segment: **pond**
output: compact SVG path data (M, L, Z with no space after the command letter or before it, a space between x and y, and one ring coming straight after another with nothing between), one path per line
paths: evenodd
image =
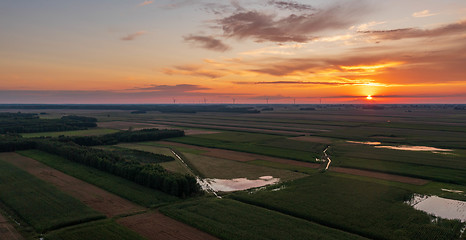
M405 203L407 203L415 208L415 209L420 210L438 217L446 219L457 219L463 222L466 222L466 202L457 200L448 199L436 196L429 196L417 194L414 194L413 198L409 201Z
M198 179L198 182L204 190L208 191L221 192L228 192L237 191L260 187L273 184L278 183L280 179L279 178L275 178L271 176L263 176L258 179L253 180L245 178L225 179L214 179L212 178Z

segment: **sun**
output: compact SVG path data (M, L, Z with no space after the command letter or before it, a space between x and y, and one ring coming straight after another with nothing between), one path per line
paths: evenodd
M369 95L365 98L368 100L372 100L373 99L371 95Z

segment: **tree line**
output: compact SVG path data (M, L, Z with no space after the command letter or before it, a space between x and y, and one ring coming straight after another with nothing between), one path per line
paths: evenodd
M19 113L0 113L0 134L11 133L27 133L38 132L61 131L78 130L82 130L86 129L90 127L97 127L97 118L70 115L72 116L64 116L59 119L41 119L37 114L25 113Z
M136 131L122 131L114 133L97 136L61 136L57 139L62 142L73 142L79 145L84 146L111 145L113 145L122 142L132 142L151 141L155 141L167 138L174 137L180 137L184 136L184 131L178 130L173 130L165 129L161 130L153 128L155 129L144 129Z
M92 148L88 146L103 144L115 144L119 142L133 142L140 141L159 140L165 138L183 136L185 132L178 130L169 130L146 129L138 131L125 131L101 136L89 137L70 137L26 139L16 135L8 135L0 136L0 151L13 151L31 149L36 149L61 156L69 160L95 168L127 179L148 187L179 197L188 197L200 193L200 188L194 176L170 172L159 165L155 163L145 163L132 159L128 159L124 155L111 151ZM90 139L90 143L85 141ZM163 161L168 159L159 159Z

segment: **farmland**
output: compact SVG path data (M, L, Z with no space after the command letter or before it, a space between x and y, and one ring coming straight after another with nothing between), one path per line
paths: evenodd
M152 207L165 204L172 201L176 201L178 199L171 196L139 185L135 183L102 171L96 170L96 169L72 162L58 156L35 150L29 150L20 152L23 155L34 159L42 163L86 182L90 183L110 192L129 200L146 207Z
M437 239L450 239L455 238L449 227L457 225L456 229L460 226L460 222L438 222L437 226L431 225L430 217L402 203L409 198L409 192L403 189L365 182L324 175L316 175L303 179L297 180L291 184L286 184L284 189L276 192L262 191L251 194L239 193L233 196L233 198L249 203L319 223L323 225L359 234L374 239L401 239L405 238L412 239L419 236L423 239L433 236ZM409 231L400 229L410 229Z
M41 232L65 226L96 219L103 218L101 214L96 212L70 196L61 192L54 187L40 180L24 171L1 160L0 161L0 200L6 205L14 211L37 231Z
M168 215L194 225L195 226L221 238L234 240L249 239L253 240L262 239L364 239L366 238L329 228L287 215L235 201L230 199L221 200L215 199L211 199L207 201L202 200L177 204L162 208L162 211ZM293 231L288 230L293 229Z
M131 240L143 240L146 239L133 232L117 224L111 220L104 220L96 222L88 223L70 227L51 232L46 235L46 240L70 240L93 239L110 240L114 239Z
M97 119L99 128L62 132L42 133L25 133L29 141L45 141L36 137L47 135L52 137L46 139L60 148L61 144L74 141L79 144L63 145L77 152L82 148L88 153L112 154L115 162L123 160L129 166L157 165L165 169L167 174L195 175L200 178L225 180L244 179L254 180L263 177L279 178L279 184L252 190L233 192L211 192L177 197L148 187L140 182L116 176L113 171L103 171L83 161L71 161L72 156L25 147L18 154L4 153L1 165L32 177L38 181L45 181L52 191L67 195L86 208L94 208L97 218L111 218L82 224L59 216L60 221L71 222L71 227L37 227L31 223L35 230L46 232L46 239L73 239L78 236L98 236L102 239L112 239L114 232L131 239L217 239L465 239L459 233L464 224L458 221L439 218L417 210L405 203L414 194L435 195L451 199L466 200L466 146L463 141L466 130L466 113L449 107L431 106L390 106L382 110L362 109L357 106L316 106L314 111L300 111L298 106L291 105L277 106L273 110L254 114L242 112L219 112L175 113L148 111L144 114L131 114L130 110L107 110L103 111L63 109L43 116L48 119L59 118L65 115L80 115ZM109 141L104 134L113 133L115 138L151 127L185 130L185 136L151 140ZM136 207L119 210L110 203L96 204L96 200L88 200L76 193L91 189L90 185L118 198L112 202ZM2 198L2 211L13 214L17 207ZM399 146L438 149L418 151L396 150ZM26 223L32 222L26 213L17 212L16 218ZM29 239L23 228L17 228L24 238ZM77 178L80 182L65 180L70 176ZM1 171L0 177L12 177ZM332 161L328 165L326 154ZM60 138L61 142L54 142L62 134ZM24 194L18 190L13 194Z

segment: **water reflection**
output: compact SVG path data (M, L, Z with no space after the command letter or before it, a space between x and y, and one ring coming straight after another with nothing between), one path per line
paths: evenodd
M273 184L278 183L280 179L272 176L263 176L258 179L252 180L246 178L224 179L213 179L209 178L201 179L197 179L202 188L207 191L220 192L228 192L237 191L260 187Z
M448 219L457 219L463 222L466 222L466 202L462 201L443 198L436 196L427 196L418 194L414 194L413 198L409 201L407 203L415 208L415 209L420 210L438 217Z
M423 151L440 152L448 152L453 150L447 149L443 149L431 147L423 146L415 146L401 145L399 146L374 146L377 148L384 148L397 150L416 151Z
M432 147L424 146L415 146L401 145L397 146L381 145L383 143L379 142L372 142L366 141L368 142L354 141L347 141L345 142L359 144L371 145L375 147L376 148L383 148L396 150L413 151L429 151L434 153L445 154L452 154L447 152L450 152L454 150L449 149L444 149Z
M368 141L364 142L356 141L348 141L346 142L359 144L372 145L379 145L382 143L380 142L372 142Z

